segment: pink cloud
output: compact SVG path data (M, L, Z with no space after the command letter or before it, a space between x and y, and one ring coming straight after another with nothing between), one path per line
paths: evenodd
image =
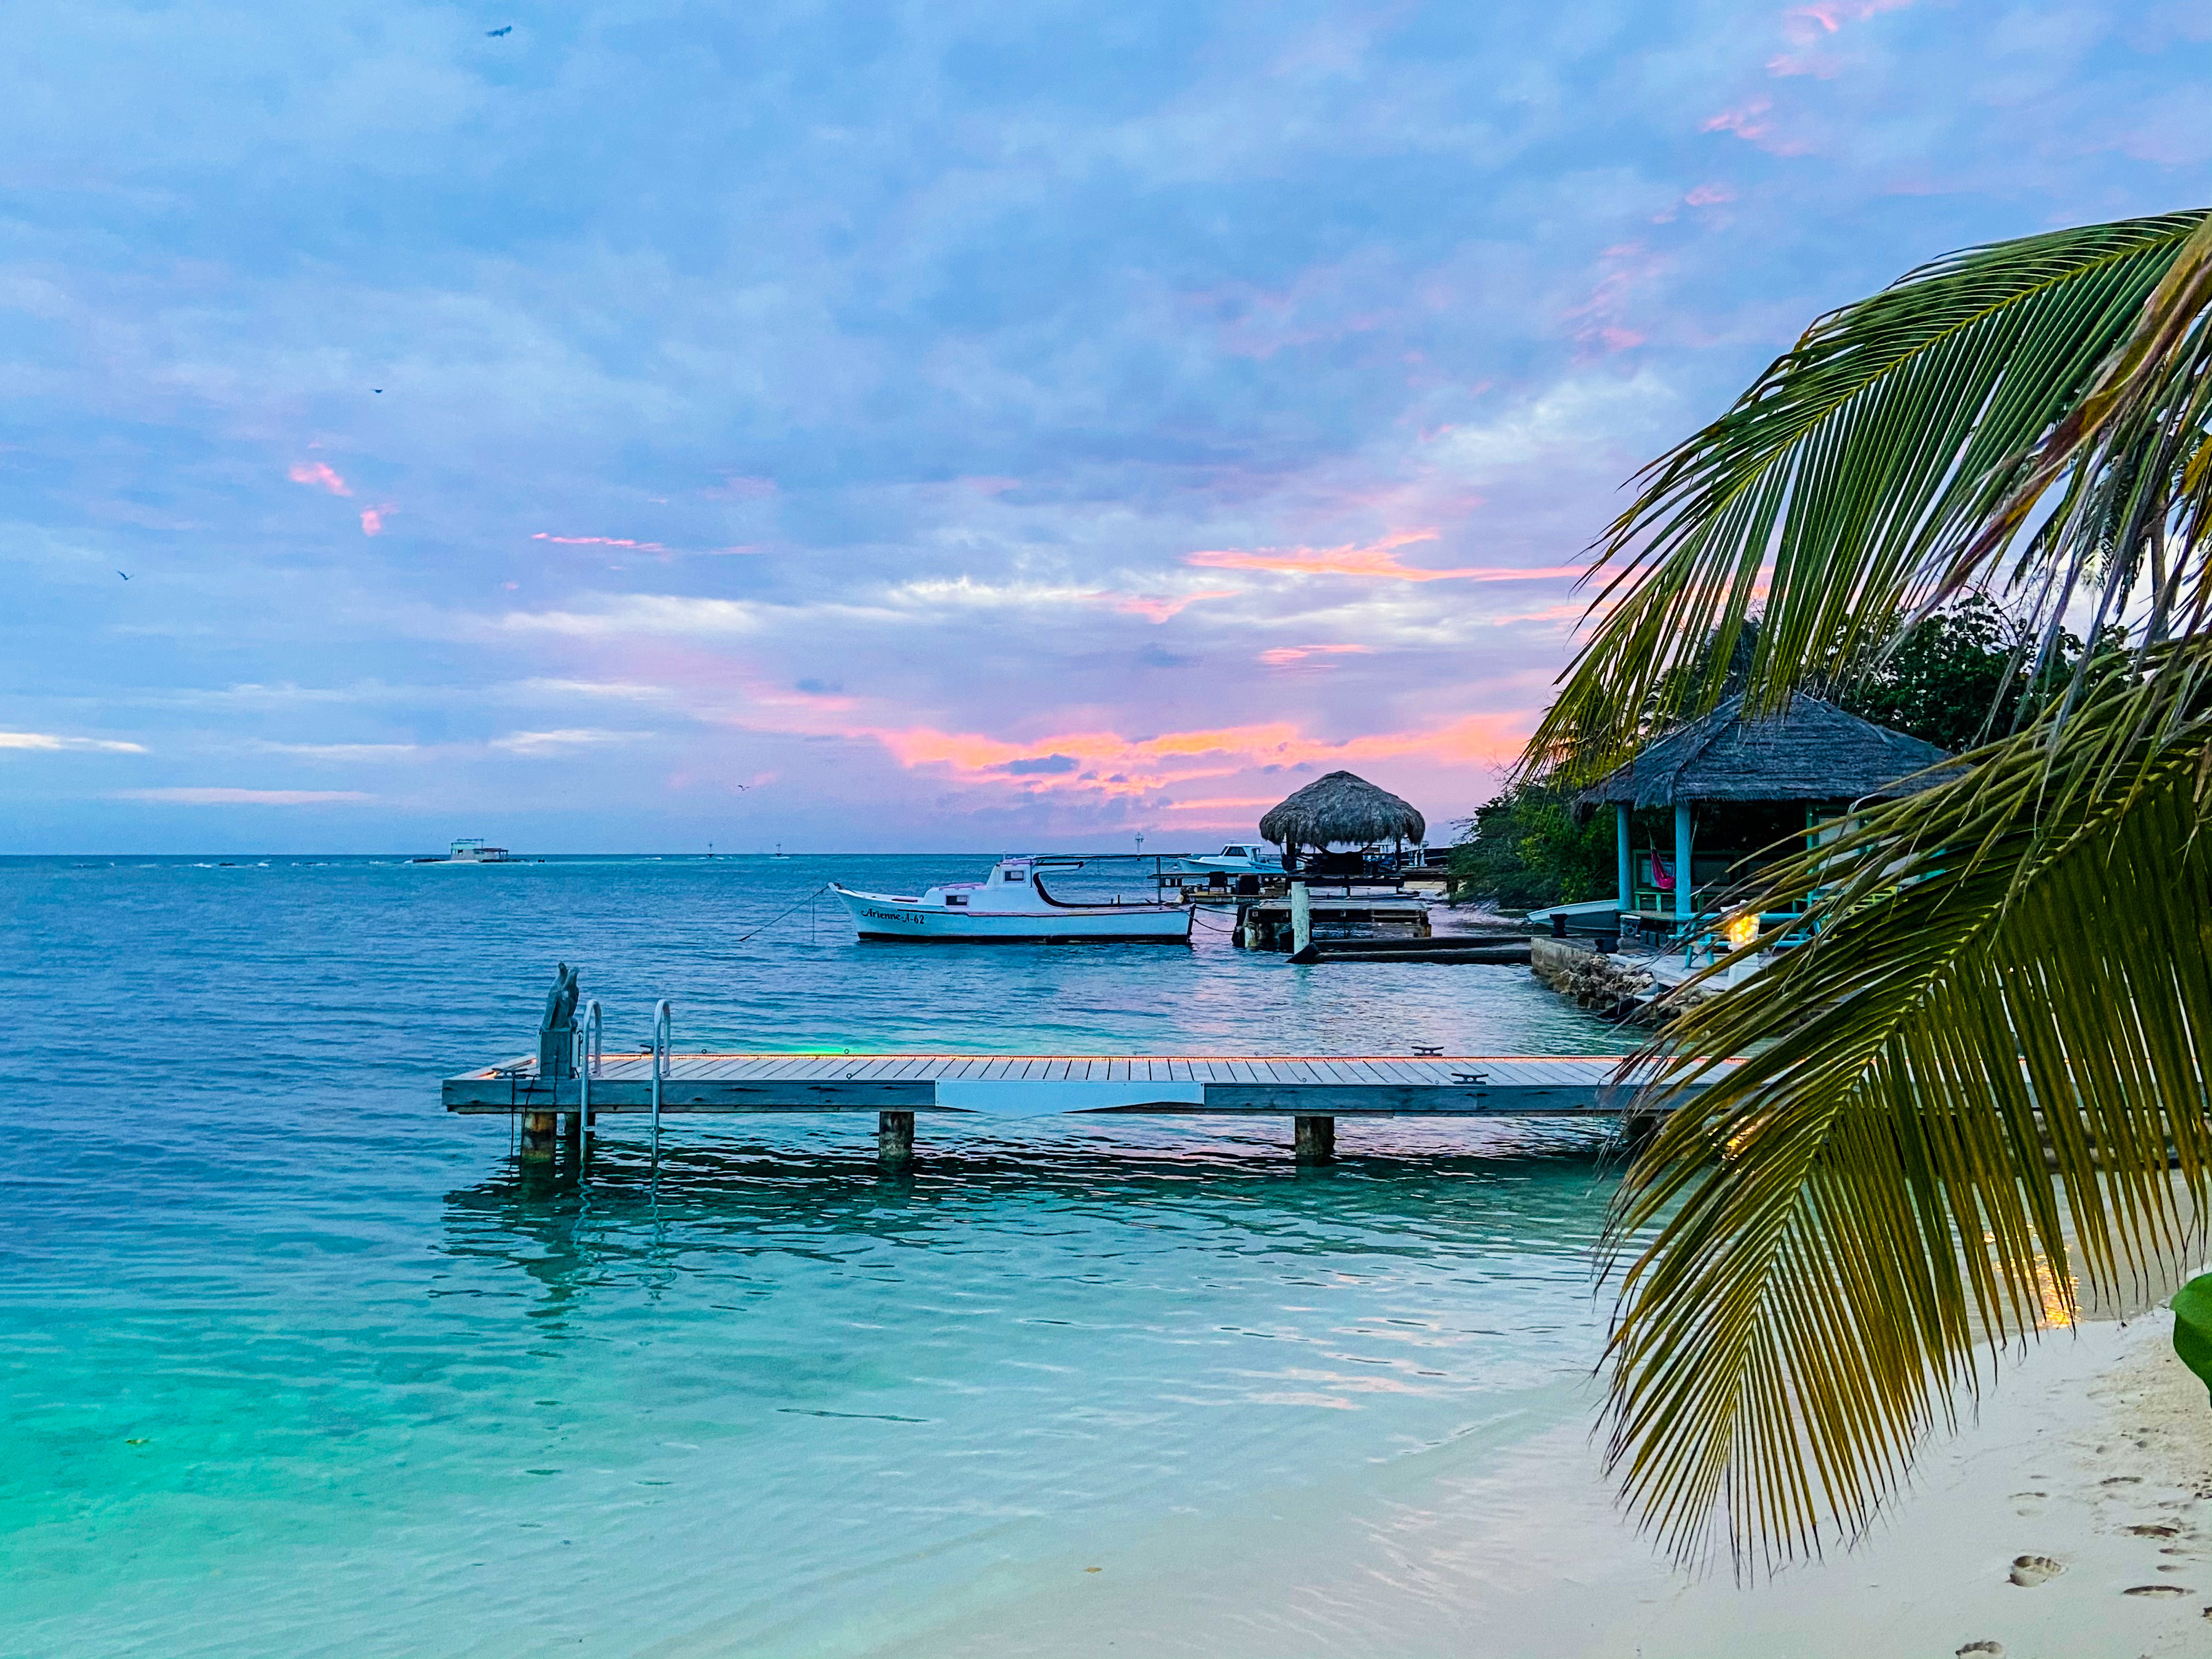
M603 546L642 551L660 552L666 550L662 544L653 542L642 542L631 539L591 536L584 537L567 537L552 535L547 532L534 532L532 538L562 545L574 545Z
M295 483L321 488L337 496L350 496L352 491L343 477L325 463L317 462L295 464L289 470L289 477Z
M1799 54L1778 54L1766 62L1765 68L1770 75L1778 77L1807 76L1824 80L1833 79L1844 65L1841 58L1808 52Z
M748 500L763 499L778 495L779 487L773 480L763 477L732 475L726 477L723 484L706 489L702 494L710 498Z
M1775 155L1788 156L1803 153L1805 146L1798 141L1777 139L1769 116L1772 109L1771 100L1761 95L1713 116L1701 125L1701 131L1732 134Z
M1863 21L1881 13L1903 9L1913 3L1913 0L1816 0L1812 3L1796 8L1784 14L1785 25L1800 39L1810 37L1809 24L1831 35L1838 32L1843 22Z
M1771 130L1764 118L1771 107L1771 100L1757 96L1741 106L1719 112L1703 123L1700 131L1707 132L1728 132L1755 142Z
M1735 200L1735 193L1732 188L1723 183L1710 183L1697 186L1688 192L1684 199L1686 205L1696 207L1728 203Z
M397 510L393 504L386 503L362 510L360 515L361 526L364 536L375 537L383 533L385 515Z
M1486 567L1435 569L1408 566L1397 556L1396 548L1437 539L1435 529L1398 533L1367 545L1347 544L1328 548L1297 547L1286 550L1206 550L1186 556L1187 565L1272 571L1304 574L1341 574L1414 581L1444 580L1516 580L1583 573L1580 566L1524 569Z
M1208 600L1234 597L1243 592L1240 589L1206 589L1177 596L1153 595L1117 595L1104 592L1097 597L1109 600L1117 611L1140 616L1156 623L1165 623L1192 605Z
M854 727L838 734L873 738L908 768L945 767L972 781L1018 787L1026 793L1068 793L1112 797L1146 796L1194 779L1231 776L1252 768L1280 769L1415 757L1448 765L1492 765L1515 750L1529 724L1528 714L1467 716L1443 726L1409 732L1372 733L1341 741L1311 738L1286 721L1129 738L1110 732L1064 732L1022 743L928 727ZM1077 763L1050 773L1009 774L1012 763L1058 758Z
M1372 647L1354 643L1328 643L1299 647L1278 647L1260 653L1256 660L1270 666L1285 666L1298 663L1312 657L1351 653L1370 654ZM1324 663L1314 666L1327 666Z

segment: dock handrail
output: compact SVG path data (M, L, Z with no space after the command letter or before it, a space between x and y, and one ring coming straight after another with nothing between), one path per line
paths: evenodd
M653 1152L657 1161L659 1135L663 1085L672 1042L672 1006L667 999L660 999L655 1004L653 1038L651 1101Z
M593 999L586 1003L582 1019L574 1025L574 1068L579 1082L579 1099L576 1138L580 1152L591 1129L590 1091L592 1079L602 1070L603 1014L599 1000Z

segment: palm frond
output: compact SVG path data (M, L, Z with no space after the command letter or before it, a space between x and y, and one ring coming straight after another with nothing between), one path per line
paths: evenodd
M2173 608L2201 618L2212 592L2196 533L2212 470L2203 419L2212 350L2203 320L2212 283L2212 216L2200 210L2051 233L1955 253L1915 270L1881 294L1824 316L1719 419L1644 471L1641 495L1598 543L1599 617L1530 746L1523 766L1573 783L1618 763L1644 729L1713 706L1747 616L1764 606L1745 691L1753 710L1778 707L1790 690L1868 662L1896 639L1899 623L1976 580L2017 589L2045 623L2061 614L2093 566L2121 599L2149 561ZM2166 560L2161 538L2183 505L2194 503L2185 551ZM2034 520L2055 487L2062 498L2044 526Z
M1613 1261L1628 1253L1611 1342L1610 1455L1627 1498L1680 1557L1695 1558L1718 1539L1741 1565L1767 1565L1860 1530L1906 1474L1917 1443L1978 1388L1990 1347L2073 1318L2078 1282L2117 1296L2154 1261L2195 1239L2212 1182L2212 641L2197 639L2091 687L2077 708L1973 753L1954 780L1888 805L1782 872L1761 905L1809 897L1817 935L1757 977L1690 1012L1657 1048L1667 1085L1707 1077L1629 1174L1612 1218ZM1723 1075L1697 1057L1748 1053L1747 1063Z

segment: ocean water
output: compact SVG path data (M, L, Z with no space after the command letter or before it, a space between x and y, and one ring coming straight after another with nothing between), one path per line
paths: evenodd
M1294 1170L1281 1120L1061 1119L952 1127L925 1116L916 1170L879 1175L866 1115L672 1119L655 1170L637 1119L605 1119L588 1182L523 1172L504 1121L442 1114L441 1076L528 1049L554 962L570 961L607 1009L610 1047L641 1047L656 995L675 1001L678 1047L1188 1053L1607 1053L1619 1041L1513 969L1414 964L1299 970L1202 932L1192 947L860 945L839 912L805 898L827 878L897 890L981 870L984 859L563 860L510 867L436 868L366 860L0 860L9 1078L0 1095L0 1656L838 1655L981 1651L1000 1606L1062 1623L1042 1651L1090 1652L1084 1589L1212 1563L1143 1648L1162 1653L1343 1651L1324 1629L1454 1587L1418 1572L1322 1587L1327 1608L1256 1611L1241 1541L1290 1513L1343 1519L1441 1448L1475 1471L1584 1412L1601 1325L1588 1258L1609 1185L1595 1125L1343 1123L1335 1167Z

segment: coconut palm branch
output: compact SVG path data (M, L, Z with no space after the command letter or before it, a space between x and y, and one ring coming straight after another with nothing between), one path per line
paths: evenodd
M1747 617L1762 613L1744 686L1749 712L1781 708L1789 692L1864 665L1895 642L1903 623L1977 583L2005 593L2051 639L2087 578L2100 580L2106 621L2147 586L2164 605L2166 628L2203 625L2208 595L2204 562L2164 556L2167 534L2198 549L2212 459L2204 447L2207 286L2212 286L2212 218L2200 211L2062 231L1945 256L1869 299L1823 316L1716 422L1644 471L1642 492L1598 543L1594 628L1530 745L1534 765L1565 775L1595 775L1620 761L1651 727L1707 711L1723 694Z
M1749 707L1876 659L1917 617L1970 583L1999 589L2046 641L2085 606L2126 648L2086 652L2065 690L1920 793L1863 814L1834 842L1786 862L1753 907L1807 906L1814 939L1744 985L1691 1009L1654 1048L1668 1085L1705 1080L1627 1174L1613 1219L1620 1296L1610 1351L1610 1454L1631 1504L1685 1559L1719 1542L1754 1566L1858 1533L1903 1479L1919 1441L1984 1383L2002 1346L2073 1318L2083 1289L2124 1300L2164 1258L2199 1248L2212 1184L2212 575L2207 559L2212 220L2196 213L2059 233L1954 255L1820 321L1718 422L1653 466L1644 494L1600 548L1613 572L1593 632L1524 763L1567 785L1630 751L1650 726L1710 707L1754 605L1765 595L1745 689ZM1752 1054L1727 1073L1698 1056Z

